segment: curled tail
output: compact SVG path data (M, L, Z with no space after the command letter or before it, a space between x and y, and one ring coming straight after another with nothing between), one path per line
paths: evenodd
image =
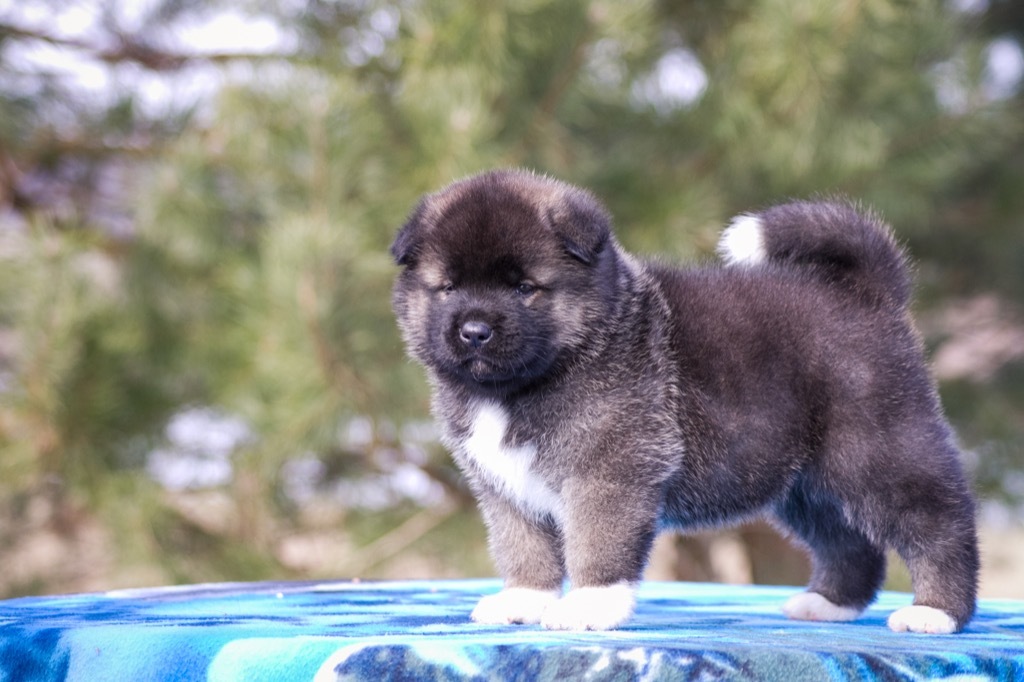
M896 243L887 225L873 215L859 211L851 204L840 201L794 202L773 207L759 213L739 215L723 233L718 246L719 253L728 265L752 265L765 263L811 269L830 284L841 288L868 303L906 307L911 295L911 278L904 253Z

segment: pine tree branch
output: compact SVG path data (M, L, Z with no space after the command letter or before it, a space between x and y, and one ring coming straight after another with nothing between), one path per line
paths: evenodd
M294 59L297 55L290 53L233 51L202 53L187 53L158 48L133 35L115 34L115 47L101 47L89 41L57 36L42 30L16 26L6 22L0 22L0 41L14 39L41 41L54 46L72 48L86 53L99 60L109 64L124 63L134 63L155 72L175 71L193 63L224 63L234 61L266 61Z
M526 131L514 155L517 161L521 160L536 143L540 133L555 116L557 108L585 62L586 50L596 33L596 22L588 10L583 28L580 32L564 65L554 73L535 109L532 117L526 127Z
M345 574L356 576L393 557L436 528L451 517L459 510L459 506L451 502L447 501L437 506L423 509L398 526L357 551L346 563L342 570Z
M910 157L954 132L967 121L975 119L986 110L990 108L988 104L977 104L965 112L934 117L927 125L908 129L904 135L891 139L885 154L885 162L876 167L866 169L855 174L842 183L842 192L854 196L864 191L865 187L878 177L880 170L895 163Z
M365 382L358 375L354 369L343 363L334 351L319 321L318 308L318 296L312 274L305 272L297 284L296 296L298 305L306 324L307 331L314 346L315 355L326 385L339 396L349 398L365 404L369 397Z

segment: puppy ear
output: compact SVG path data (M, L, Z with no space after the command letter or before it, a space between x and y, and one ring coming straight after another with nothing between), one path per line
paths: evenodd
M548 217L552 230L562 239L566 252L575 259L587 265L591 265L607 244L611 231L611 220L607 212L598 200L585 191L573 188L561 197L548 211Z
M397 234L392 244L390 251L397 265L406 266L414 264L422 239L422 225L425 206L425 201L421 200Z

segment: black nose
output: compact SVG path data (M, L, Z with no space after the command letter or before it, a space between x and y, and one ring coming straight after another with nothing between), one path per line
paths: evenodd
M480 321L471 320L463 323L460 329L460 338L466 344L474 348L479 348L488 342L493 337L493 329L487 324Z

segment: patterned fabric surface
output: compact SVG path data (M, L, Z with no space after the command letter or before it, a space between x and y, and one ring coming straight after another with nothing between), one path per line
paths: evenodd
M67 680L128 682L138 680L317 680L657 680L789 680L1024 679L1024 601L986 600L964 634L943 636L890 633L884 624L888 612L911 601L907 594L885 593L859 621L839 625L788 621L778 607L796 588L733 586L684 583L644 583L639 592L637 616L619 631L604 633L555 633L533 626L494 627L471 624L468 615L479 596L500 589L494 580L362 583L266 583L201 585L81 595L24 598L0 602L0 680Z

